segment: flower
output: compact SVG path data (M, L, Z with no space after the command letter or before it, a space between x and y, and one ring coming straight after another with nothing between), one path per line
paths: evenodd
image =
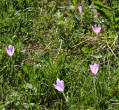
M9 45L7 49L6 47L6 51L9 56L12 57L14 53L14 46L10 45Z
M56 82L57 83L52 85L56 88L54 89L56 89L61 92L65 91L64 90L64 81L57 78Z
M79 6L78 9L78 10L81 15L82 11L82 6Z
M98 26L94 25L96 26L92 26L92 30L97 34L101 31L101 25L99 23Z
M99 64L94 63L96 64L92 65L90 63L90 69L93 76L97 76L96 75L99 69Z

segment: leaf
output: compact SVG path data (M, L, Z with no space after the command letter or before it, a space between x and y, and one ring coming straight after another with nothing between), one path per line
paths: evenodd
M109 7L110 6L105 5L101 2L99 1L95 1L94 4L101 8L103 8L107 9L111 11L113 9Z
M0 83L1 83L5 82L2 80L4 79L2 74L0 77Z
M28 72L28 68L25 64L23 67L23 70L26 74Z
M114 6L113 9L118 10L119 10L119 6Z
M86 47L84 47L81 49L83 53L87 54L89 51L90 50Z
M111 13L106 10L98 8L96 8L98 12L104 16L104 17L110 21L112 21L112 16L113 18L112 14L113 13Z
M103 57L102 56L101 54L100 54L98 55L90 55L93 57L98 59Z
M116 23L119 23L119 17L118 17L116 18L115 19Z
M33 85L28 83L26 85L27 88L32 89L33 87Z
M77 0L74 0L72 1L75 6L77 4Z

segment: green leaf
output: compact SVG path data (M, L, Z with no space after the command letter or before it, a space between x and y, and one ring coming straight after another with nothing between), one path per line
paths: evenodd
M104 16L104 17L110 21L112 21L112 17L114 16L111 15L113 14L108 11L103 9L97 8L96 8L98 12Z
M75 6L77 4L77 0L74 0L72 1Z
M96 55L90 55L93 57L97 59L102 58L102 55L100 54Z
M101 8L103 8L107 9L111 11L113 9L109 7L110 6L105 5L101 2L99 1L95 1L94 4Z
M118 17L116 18L115 19L116 23L119 23L119 17Z
M25 65L23 66L23 70L26 74L28 72L28 68L27 65Z
M84 54L85 52L85 54L89 52L89 49L86 47L84 47L81 49Z

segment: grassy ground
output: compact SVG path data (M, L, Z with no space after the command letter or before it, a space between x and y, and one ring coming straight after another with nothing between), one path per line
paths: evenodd
M96 16L97 12L96 7L93 3L89 5L88 0L80 2L75 0L8 0L1 0L0 3L0 109L5 110L84 110L88 109L93 110L119 110L119 40L118 35L119 33L117 27L116 29L108 26L107 23L110 24L110 22L101 15ZM58 91L54 88L53 84L55 84L57 77L64 81L65 87L64 93L69 98L67 103L62 93ZM95 86L94 88L93 77L90 70L89 64L99 63L99 71L96 76ZM10 44L15 47L15 51L13 57L13 63L5 50ZM97 35L93 32L91 26L97 24L101 24L101 32ZM78 7L80 4L82 7L82 15L78 11Z

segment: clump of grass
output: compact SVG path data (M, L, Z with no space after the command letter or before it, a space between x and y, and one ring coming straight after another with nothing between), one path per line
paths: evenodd
M118 109L119 98L118 94L119 90L119 78L119 68L118 37L118 32L112 30L112 34L111 35L106 26L103 22L103 17L97 13L96 9L93 3L90 6L87 1L79 2L75 0L71 1L61 1L53 0L49 1L45 0L40 1L38 0L33 1L31 0L26 0L22 1L18 0L14 1L10 0L5 0L0 2L0 45L0 102L0 109L24 109L45 110L43 109L54 110L59 109L63 110L68 109L72 110L87 109ZM60 92L55 89L53 85L56 81L57 78L64 80L65 88L63 91L64 95ZM100 67L98 73L95 78L95 83L91 73L89 65L94 63L98 63ZM11 64L11 59L7 54L5 49L11 44L15 49L14 54L12 57L12 67ZM91 27L98 24L99 30L96 35L94 27ZM82 8L82 12L79 12L78 8L79 6Z

